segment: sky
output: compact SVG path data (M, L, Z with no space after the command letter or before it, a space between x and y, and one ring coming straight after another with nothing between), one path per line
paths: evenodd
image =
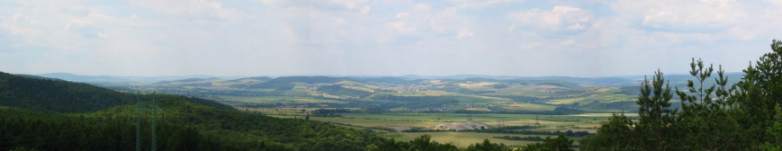
M427 75L580 76L647 75L658 69L668 73L687 73L691 57L702 58L705 62L723 65L727 71L738 72L764 53L770 52L771 39L782 37L782 0L594 0L590 1L536 0L225 0L0 0L0 72L33 74L60 72L94 75L152 76L179 75L255 76L260 75L348 75L371 76Z

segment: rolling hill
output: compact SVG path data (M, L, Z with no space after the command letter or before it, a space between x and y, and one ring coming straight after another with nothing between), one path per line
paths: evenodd
M608 77L597 77L591 78L554 76L550 77L464 76L440 76L436 77L418 76L386 77L344 77L322 76L286 76L281 77L209 78L193 78L174 80L131 86L112 86L115 90L126 91L149 91L211 99L236 107L248 108L344 108L356 111L379 112L482 112L505 113L536 113L557 114L579 112L634 112L637 108L634 98L638 95L638 84L644 78L640 76ZM682 87L690 77L686 75L670 75L671 82L676 86ZM738 81L742 75L738 73L731 73L731 81Z
M629 86L634 83L632 79L618 78L602 78L598 79L553 77L549 78L488 78L484 77L428 79L403 77L338 77L308 76L306 77L291 77L265 78L261 80L245 80L261 78L229 79L206 79L196 82L169 82L146 85L142 85L139 89L146 91L154 91L213 99L233 106L271 108L283 107L312 108L352 108L360 111L381 112L495 112L518 113L558 113L562 111L576 111L605 112L635 109L633 95L620 90L622 86ZM568 98L575 101L562 101Z
M162 94L129 94L85 84L47 78L0 73L0 141L0 150L20 149L47 150L133 150L141 145L146 150L153 147L163 150L318 150L327 149L350 150L364 150L367 145L386 141L370 132L355 130L330 124L300 119L282 119L270 117L255 113L241 112L223 104L208 100L196 98Z

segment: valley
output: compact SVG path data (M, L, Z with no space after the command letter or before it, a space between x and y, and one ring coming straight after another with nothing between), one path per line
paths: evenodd
M118 81L91 82L124 93L162 93L214 100L242 112L284 119L315 121L339 127L371 132L386 139L402 141L414 141L425 136L433 141L465 148L487 140L516 148L541 142L545 139L561 135L576 140L593 134L617 112L631 118L636 118L637 105L634 98L638 95L636 83L642 78L634 77L577 78L571 77L432 77L339 77L317 76L281 77L219 78L214 77L151 81L130 83ZM685 85L686 77L670 76L675 86Z
M268 116L291 119L304 119L335 124L356 129L364 129L377 132L387 138L409 141L424 135L430 135L434 141L453 144L462 148L472 144L479 143L485 139L517 147L531 143L540 142L543 138L564 134L569 131L581 135L565 134L577 140L582 135L593 133L615 113L626 112L628 116L632 116L636 109L635 99L639 77L576 78L572 77L482 77L478 76L458 77L362 77L292 76L294 77L206 78L193 78L174 80L165 80L131 84L119 82L105 83L93 83L125 92L154 92L189 96L214 100L246 112L261 113ZM513 137L522 139L508 139Z
M232 79L210 78L198 78L157 82L123 87L114 85L117 90L153 92L191 96L216 100L235 107L252 108L316 108L348 109L359 112L448 112L471 113L523 113L546 114L564 114L588 112L632 112L637 108L634 103L639 77L590 78L552 77L529 78L517 77L446 77L442 78L420 77L340 77L315 76L270 77L259 77Z
M501 142L507 145L516 146L537 142L541 140L521 140L503 139L499 137L526 137L530 136L543 138L563 134L579 139L579 134L564 134L568 132L587 134L593 133L611 117L611 113L591 114L556 115L534 114L471 113L342 113L337 115L327 116L312 116L308 119L362 129L371 129L380 133L387 137L402 140L410 140L425 135L429 135L437 142L452 143L457 146L463 147L480 142L487 138L493 142ZM291 109L274 109L272 110L254 110L274 117L302 119L307 116ZM636 116L629 113L625 115Z

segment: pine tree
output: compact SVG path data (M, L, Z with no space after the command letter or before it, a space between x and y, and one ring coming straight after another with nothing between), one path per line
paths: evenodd
M609 120L609 122L601 126L598 130L596 135L589 136L585 138L581 139L580 144L581 150L590 151L626 151L639 150L638 141L639 136L636 135L634 131L635 123L629 118L623 114L614 114Z
M672 141L665 136L668 134L672 134L672 130L671 126L674 118L675 112L670 108L672 96L670 88L664 77L663 73L658 70L655 73L651 81L645 78L641 85L640 94L637 103L639 106L639 112L638 112L640 120L636 129L642 138L641 145L644 150L667 150L671 148Z
M702 60L693 58L690 65L691 67L690 75L694 78L687 81L687 91L682 91L677 88L676 92L680 99L681 109L674 124L677 131L675 138L680 139L678 146L682 149L691 150L739 150L747 148L745 144L741 142L741 129L733 111L732 104L729 100L732 90L728 88L728 79L722 66L719 66L716 77L710 82L714 70L712 65L706 67Z
M771 45L772 52L765 54L757 61L744 70L745 75L741 82L736 84L736 91L731 98L736 104L741 112L739 122L745 131L745 138L752 144L760 144L768 141L772 139L768 134L768 130L775 123L780 121L774 117L779 113L776 109L782 104L782 41L774 40Z

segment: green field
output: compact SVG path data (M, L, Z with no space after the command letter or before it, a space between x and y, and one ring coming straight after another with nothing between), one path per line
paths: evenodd
M416 127L421 128L430 128L442 123L461 122L473 121L483 123L491 127L514 126L534 126L539 127L533 130L556 131L574 130L587 131L594 131L604 121L611 115L609 114L596 114L588 116L590 114L568 115L547 115L525 114L495 114L491 113L481 114L449 113L351 113L333 117L312 117L313 120L323 121L346 124L356 126L374 128L381 128L402 130Z
M510 134L500 134L488 133L466 132L411 132L407 133L388 133L382 136L390 137L399 140L404 140L406 141L414 139L423 135L429 135L434 140L438 142L445 143L449 143L457 146L463 148L473 144L481 142L485 139L489 139L491 142L500 143L507 145L516 147L520 147L532 143L536 143L533 141L526 141L510 140L494 138L500 136L528 136L530 135Z
M476 114L454 113L345 113L338 116L331 116L323 117L313 116L309 118L312 120L334 123L351 127L373 129L383 134L383 136L400 140L410 140L423 135L429 135L438 142L449 143L462 147L488 139L493 142L498 142L515 146L533 143L535 141L498 139L494 137L507 136L536 136L547 137L547 135L534 135L478 132L452 131L420 132L404 132L413 128L424 128L428 129L436 127L438 124L449 123L476 122L485 124L492 128L514 126L531 126L530 131L546 132L563 131L585 131L593 133L599 128L600 124L608 120L611 115L610 113L590 113L570 115L549 115L527 114ZM256 111L285 118L304 118L299 109L257 109L251 111Z
M611 82L604 82L605 79L595 78L569 78L565 77L515 78L486 77L482 78L442 78L369 77L291 76L274 78L260 77L253 77L234 79L209 78L167 81L143 85L132 89L190 96L215 100L232 106L264 108L291 107L318 108L357 108L369 112L466 112L507 113L562 114L581 112L609 112L632 111L637 108L634 103L635 91L625 91L637 85L633 78L609 78Z
M288 76L286 77L253 77L234 79L211 78L167 81L143 85L136 89L186 95L215 100L246 112L259 112L269 116L312 120L325 122L347 127L377 131L389 138L407 140L423 135L431 135L434 140L464 147L469 144L479 143L485 139L510 145L524 145L540 139L520 136L532 135L553 135L568 131L580 133L572 137L580 136L586 132L593 133L611 116L611 112L633 112L638 108L635 102L637 81L633 77L593 78L551 77L528 78L518 77L476 77L470 78L424 77L340 77L318 76ZM519 136L514 138L523 140L497 139L503 136Z

